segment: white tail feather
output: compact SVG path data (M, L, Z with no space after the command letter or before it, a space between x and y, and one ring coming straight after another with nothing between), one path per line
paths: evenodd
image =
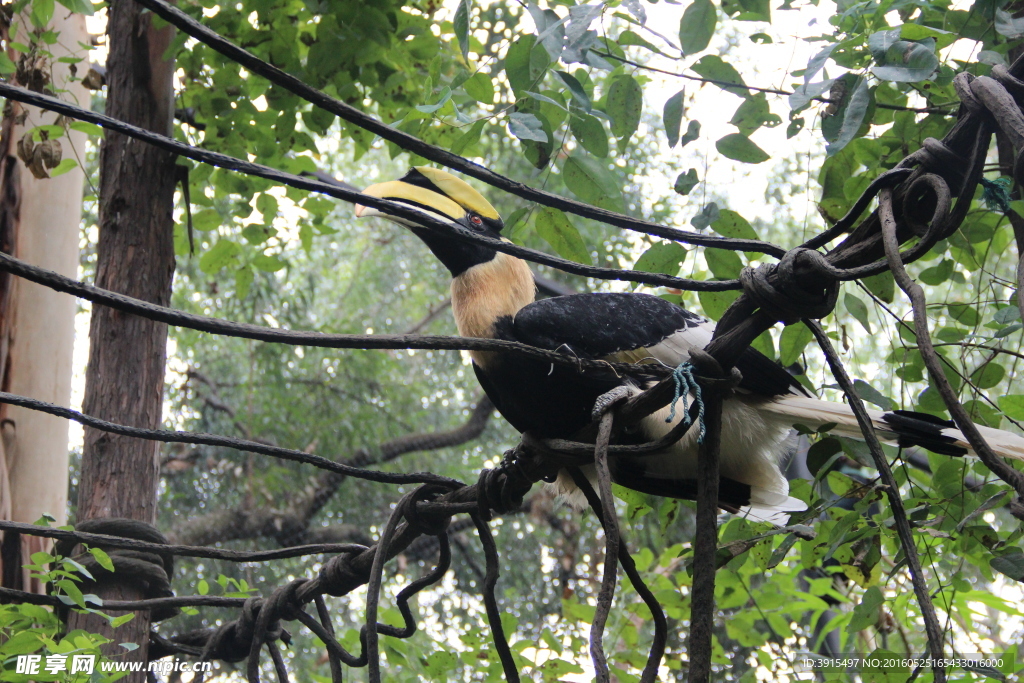
M862 433L853 412L846 404L796 396L783 396L757 405L757 409L764 413L815 429L830 423L837 424L830 432L836 435L862 439ZM978 426L979 431L996 454L1002 457L1024 460L1024 438L1007 431ZM895 445L899 436L898 429L882 419L885 413L869 409L868 414L876 433L881 441ZM937 429L937 434L950 439L950 445L967 449L970 453L974 452L964 435L954 427Z
M803 511L808 508L803 501L781 493L757 487L751 487L751 504L740 509L738 515L759 522L767 522L780 527L788 525L790 513Z

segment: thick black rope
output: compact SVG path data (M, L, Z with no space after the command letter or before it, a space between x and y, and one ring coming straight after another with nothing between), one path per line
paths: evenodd
M659 365L618 363L584 359L511 341L465 337L418 335L376 335L330 334L279 329L197 315L147 302L71 279L49 270L28 264L0 251L0 269L41 285L108 307L178 327L226 336L267 342L319 348L341 348L371 350L401 350L405 349L491 351L518 354L580 369L609 370L625 375L657 377L669 372Z
M242 551L222 549L204 546L167 545L105 534L52 528L23 523L0 520L0 531L12 531L20 534L35 536L76 543L85 543L95 547L114 548L121 548L164 555L216 559L234 562L259 562L321 554L331 554L350 551L354 549L363 550L365 546L354 544L315 544L296 546L274 550L256 551Z
M697 507L693 548L694 560L691 593L691 608L690 631L687 648L690 660L688 679L691 683L707 683L710 679L710 665L712 649L715 606L714 597L717 568L715 564L718 542L718 531L717 527L722 417L722 404L730 379L713 356L701 351L690 351L690 361L699 369L704 407L705 438L698 444L697 477Z
M605 535L605 554L601 585L598 595L594 618L591 625L590 640L591 655L594 663L597 680L601 683L610 683L611 676L603 646L603 635L614 597L620 544L620 533L611 486L611 475L608 460L608 448L614 420L614 412L608 411L601 417L594 449L594 457Z
M368 481L391 484L445 484L460 483L455 480L430 473L399 474L359 468L304 452L226 436L191 432L144 429L105 421L67 408L0 391L0 403L20 406L71 420L101 431L166 443L182 443L223 447L266 455L285 460L311 465L317 468Z
M117 582L131 585L146 599L170 598L174 596L170 581L173 574L173 555L159 550L167 545L166 538L153 526L143 521L121 518L96 518L76 523L76 530L117 537L138 539L156 548L151 549L125 548L97 546L106 552L108 560L114 569L109 569L99 562L93 554L85 551L75 556L73 552L79 541L69 539L58 540L54 548L55 555L74 559L81 573L79 587L83 593L92 593L96 586ZM181 613L177 607L166 607L150 611L150 618L153 622L165 620ZM58 611L62 621L67 617L67 607ZM59 561L52 564L59 567Z

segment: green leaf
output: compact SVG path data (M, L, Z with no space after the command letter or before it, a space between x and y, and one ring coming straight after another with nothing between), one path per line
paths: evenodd
M506 77L514 92L531 89L539 82L550 61L547 51L540 45L536 44L536 37L532 35L524 35L514 42L507 52L505 60L505 67Z
M971 381L980 389L990 389L998 385L1004 378L1006 374L1005 368L1001 365L993 361L989 361L977 369L971 375Z
M245 226L242 230L242 235L245 240L251 244L255 245L264 243L273 236L276 235L276 230L272 226L257 224L252 224Z
M745 85L738 71L720 57L716 55L706 55L691 67L694 72L707 79L715 81L715 84L731 93L741 97L747 97L747 91L745 87L735 87L731 84L741 86Z
M832 86L832 100L837 99L836 94L838 89L840 103L833 115L822 118L822 132L827 143L826 152L830 157L841 150L860 132L870 101L870 93L865 78L847 73Z
M724 156L739 162L758 164L770 159L769 155L747 137L739 133L732 133L716 141L716 149Z
M685 88L669 98L664 105L663 114L663 120L670 148L674 147L679 141L682 117L684 113L684 104Z
M235 294L240 299L245 299L249 292L252 283L254 279L254 272L251 266L243 266L235 271L234 275L235 283Z
M1008 324L1018 320L1021 318L1020 309L1016 306L1008 306L998 310L992 319L1001 324Z
M658 243L653 245L643 253L633 266L633 270L656 273L661 273L673 276L677 276L686 258L687 251L681 244L673 243Z
M580 81L573 75L563 71L555 71L556 76L564 83L573 99L585 112L589 113L593 107L589 96Z
M847 292L844 298L844 303L847 310L866 330L869 334L873 334L869 321L869 315L867 306L862 300L850 292Z
M45 28L52 20L55 8L55 4L54 0L32 0L31 9L29 14L31 22L38 28Z
M277 198L270 194L264 192L257 196L255 204L256 211L259 211L265 221L269 221L276 217L278 210L278 203Z
M609 150L608 137L604 127L600 120L588 114L574 115L570 117L569 123L570 129L574 137L585 150L596 157L604 158L608 156Z
M812 57L809 61L803 73L803 80L804 84L808 84L811 80L824 66L837 44L832 44L826 46Z
M435 680L442 680L450 678L447 674L455 669L459 662L457 655L453 652L440 650L431 653L422 661L427 672Z
M935 28L923 24L911 23L905 23L900 28L900 38L911 41L919 41L931 38L935 39L936 43L936 49L941 50L956 41L959 37L956 33Z
M95 11L92 3L87 0L57 0L61 5L73 12L87 16L91 16L94 15Z
M545 143L549 141L547 134L543 129L543 125L539 118L532 113L524 112L513 112L509 114L508 126L510 131L513 135L521 140L527 140Z
M453 24L455 33L460 46L462 55L464 59L468 59L469 45L469 28L471 9L470 4L470 0L460 0L454 16Z
M613 80L606 97L606 111L612 118L612 134L625 141L637 130L642 112L642 89L638 81L630 75L622 75Z
M813 333L803 323L795 323L784 328L780 336L779 349L779 362L784 366L789 366L799 361L804 349L813 339Z
M895 408L894 402L879 391L863 380L857 379L854 382L854 388L860 398L881 408L888 411Z
M632 508L641 508L648 507L646 494L612 483L612 492L615 497L625 502Z
M806 463L808 468L813 476L817 478L821 472L822 477L829 470L821 471L833 458L837 454L842 452L842 447L840 441L834 437L829 436L812 443L807 452Z
M869 48L876 63L872 68L872 73L881 80L897 82L915 82L924 80L934 74L940 63L935 52L936 41L931 37L918 42L901 39L901 28L876 32L869 37Z
M1012 40L1024 37L1024 17L1017 18L1013 17L1010 13L1002 9L995 10L995 20L994 25L996 32Z
M193 214L193 226L195 230L204 231L212 230L220 227L222 220L218 210L212 209L205 209Z
M475 73L463 83L463 87L467 95L475 100L484 104L492 104L494 99L494 86L492 80L487 75L482 72Z
M558 109L565 111L566 110L564 104L553 98L543 94L530 91L523 91L524 94L535 100L552 105Z
M202 271L210 275L216 274L221 269L237 262L241 250L238 244L228 239L224 238L218 241L213 247L203 254L199 262L199 266Z
M831 88L837 79L828 79L820 82L806 83L799 86L794 91L788 98L788 102L793 114L797 113L807 107L813 99L822 95Z
M68 172L79 166L75 159L65 158L59 162L57 166L50 171L51 178L55 178Z
M961 303L947 304L947 309L951 317L962 324L968 327L974 327L980 323L981 318L975 307L968 304Z
M736 291L714 292L703 292L698 292L698 298L700 302L703 314L715 321L719 320L730 305L738 298L740 293Z
M696 169L691 168L686 173L680 173L677 177L673 187L674 191L681 195L685 196L700 182L697 173Z
M622 193L615 180L601 163L592 157L577 153L570 156L564 161L562 168L563 180L570 191L583 201L589 203L597 205L605 205L610 200L617 201Z
M993 336L995 338L1000 339L1005 337L1024 328L1024 326L1020 323L1014 323L997 331Z
M648 41L636 33L630 30L624 30L619 35L615 42L621 47L632 46L640 46L656 53L664 55L665 53Z
M1006 550L1002 556L992 557L989 563L991 568L1019 582L1024 582L1024 550L1017 547Z
M738 276L743 267L742 261L737 253L731 250L719 249L707 249L704 253L705 259L711 271L717 278L724 279L732 279Z
M983 503L975 508L962 519L956 526L956 532L960 533L976 519L988 510L1005 505L1010 500L1012 490L1004 489L986 499Z
M731 238L757 240L758 236L750 224L743 216L736 212L728 209L720 210L718 219L711 224L711 228L720 235Z
M9 58L5 51L0 50L0 74L5 75L10 75L15 73L17 68L16 64Z
M424 105L418 105L414 108L420 112L427 114L433 114L439 110L451 99L452 91L450 87L446 86L441 92L439 99L434 104Z
M276 272L282 269L287 265L278 257L273 255L261 254L253 258L252 263L257 269L267 272Z
M32 138L34 142L40 142L44 139L48 139L52 140L64 137L65 131L63 127L55 125L40 125L31 129Z
M895 294L895 283L891 272L887 270L879 274L862 278L861 281L869 291L881 300L887 303L893 303Z
M690 223L695 229L700 230L705 229L718 219L720 212L716 202L710 202L702 208L702 210L691 219Z
M764 93L759 93L744 100L737 109L730 123L738 128L740 133L748 136L763 125L773 127L780 124L781 120L778 116L771 113L769 107L767 99Z
M551 207L544 207L537 212L535 219L536 232L562 257L583 264L592 264L590 254L579 233L562 211Z
M695 120L690 120L688 124L686 133L680 138L680 147L685 147L688 143L697 139L700 134L701 124Z
M44 635L35 629L27 629L19 633L15 633L8 639L4 642L2 653L5 657L9 657L17 655L36 653L43 644Z
M109 572L114 572L114 565L108 554L103 550L99 548L89 548L89 552L100 565Z
M852 618L847 626L847 632L853 637L860 631L876 623L879 618L879 609L884 602L884 597L879 587L873 586L866 590L859 604L854 609Z
M679 34L681 50L687 55L692 55L702 51L707 48L715 32L717 21L717 11L713 3L708 0L695 0L684 11L680 24Z
M484 127L486 123L486 119L480 119L466 129L455 141L451 146L451 150L454 154L461 155L479 141Z
M69 579L62 579L54 582L54 585L62 589L68 598L76 605L84 609L86 605L84 596L77 584Z
M72 121L68 126L73 130L82 132L90 136L97 136L102 137L104 133L103 129L98 125L83 121Z
M517 243L521 243L521 239L529 224L525 219L530 210L528 207L519 207L512 212L505 221L505 230L510 238Z

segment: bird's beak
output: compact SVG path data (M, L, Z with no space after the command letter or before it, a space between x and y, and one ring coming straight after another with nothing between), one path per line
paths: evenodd
M399 180L395 180L372 185L363 190L362 195L395 201L407 204L410 208L449 222L457 221L465 215L465 209L443 194ZM357 217L382 216L404 224L409 221L394 217L379 209L356 203L355 212Z

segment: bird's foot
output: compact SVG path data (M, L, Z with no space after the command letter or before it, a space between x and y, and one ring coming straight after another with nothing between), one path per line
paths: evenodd
M626 400L632 396L632 391L629 386L621 385L603 394L596 399L591 413L593 421L597 422L611 409L617 404Z

